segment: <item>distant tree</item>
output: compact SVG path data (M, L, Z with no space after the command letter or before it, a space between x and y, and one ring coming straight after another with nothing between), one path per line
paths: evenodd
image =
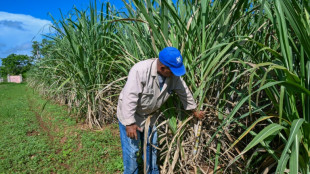
M33 47L32 53L34 60L34 62L39 59L48 55L49 53L50 48L53 46L53 41L46 39L42 39L41 43L37 41L33 41L32 44L32 49Z
M41 48L40 51L42 56L44 57L45 56L49 56L47 55L52 53L50 52L52 47L54 46L54 41L45 39L43 39L41 44Z
M0 77L2 78L6 76L7 74L5 68L2 66L0 66Z
M33 41L32 44L32 54L35 60L39 59L41 57L40 50L40 43L37 41Z
M31 63L33 59L33 58L26 55L20 55L12 54L7 57L8 58L3 58L2 61L2 65L0 68L0 72L2 77L4 77L8 74L15 75L22 74L26 72L30 69L32 65Z

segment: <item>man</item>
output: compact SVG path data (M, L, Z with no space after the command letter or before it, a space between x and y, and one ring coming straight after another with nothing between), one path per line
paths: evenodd
M143 144L144 138L144 126L147 118L151 116L150 121L150 127L148 131L148 137L153 130L152 137L148 143L146 153L147 163L146 167L148 173L160 173L156 162L157 156L156 148L152 147L150 143L157 146L157 133L154 124L158 115L157 111L173 92L177 93L183 105L185 110L193 110L194 116L198 118L202 118L204 113L201 111L194 111L197 106L190 91L184 81L179 77L185 74L186 70L183 64L183 60L179 50L173 47L167 47L159 52L159 59L150 59L142 61L134 65L130 71L128 77L126 84L121 93L120 93L117 110L117 116L119 120L120 134L123 156L124 170L124 174L138 173L137 156L139 149L139 143Z

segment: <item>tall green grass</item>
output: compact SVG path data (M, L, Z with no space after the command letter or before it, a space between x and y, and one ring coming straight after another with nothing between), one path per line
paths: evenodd
M112 100L114 93L114 88L119 88L116 86L112 86L109 84L126 75L128 69L123 67L119 68L119 61L122 59L123 55L119 38L117 35L116 24L110 21L114 18L114 12L109 5L102 4L99 11L96 4L90 4L88 11L73 9L71 16L65 17L58 21L55 20L52 27L56 34L48 36L53 41L49 45L48 53L41 61L36 64L36 68L33 71L33 80L29 82L41 90L41 91L58 100L62 103L67 105L74 110L73 112L84 116L90 126L100 126L111 121L114 116L115 110L115 100ZM35 79L41 79L39 82Z
M250 149L259 142L264 144L273 160L276 164L276 173L282 173L287 169L292 173L309 173L310 164L309 159L310 155L309 142L309 97L310 93L309 89L309 52L307 39L309 39L309 3L306 1L293 1L286 0L282 1L262 1L261 3L266 13L267 20L270 24L267 28L275 33L273 35L277 42L273 45L267 45L260 40L255 41L261 50L255 54L259 55L264 54L267 58L269 63L259 64L253 70L253 74L250 83L255 79L259 79L259 87L256 92L264 91L272 104L274 110L272 114L276 115L277 120L269 120L270 126L264 128L248 145L242 153ZM277 149L270 149L269 144L271 140L279 138L284 145ZM269 115L263 111L262 115Z
M54 22L55 36L50 36L53 42L49 55L44 57L37 65L33 82L34 86L53 97L60 99L86 118L89 124L98 126L114 119L117 97L130 67L137 61L157 56L159 51L167 46L173 46L181 50L187 72L183 78L191 89L199 109L207 111L206 119L199 123L188 113L182 110L181 105L172 97L162 109L165 121L159 123L161 149L160 154L161 172L166 173L175 173L197 171L230 172L228 173L274 171L282 174L287 168L291 172L309 173L309 117L309 70L310 66L309 57L309 1L273 0L250 1L246 0L209 1L203 0L197 1L179 0L174 3L170 0L123 0L128 12L124 13L117 12L108 4L103 4L98 12L96 5L91 5L87 12L74 9L74 15ZM200 124L202 128L201 134L194 131ZM192 153L196 147L198 153ZM194 142L198 142L197 148Z

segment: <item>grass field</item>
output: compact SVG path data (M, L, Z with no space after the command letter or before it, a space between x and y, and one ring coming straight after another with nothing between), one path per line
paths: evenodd
M101 130L90 130L85 125L77 123L75 118L69 117L65 107L54 104L43 99L30 88L23 84L12 84L2 83L0 86L0 164L0 173L121 173L122 169L122 164L121 147L119 138L118 125L112 124Z

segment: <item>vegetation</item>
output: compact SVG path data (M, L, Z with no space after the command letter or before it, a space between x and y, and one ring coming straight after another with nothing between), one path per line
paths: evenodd
M122 165L120 141L118 135L118 128L115 124L105 127L105 129L94 131L89 129L82 124L77 124L75 119L68 115L65 107L54 104L42 99L31 89L24 84L18 84L0 83L0 125L0 142L0 173L112 173L120 173L122 170Z
M32 65L32 57L30 57L26 55L22 55L10 54L7 58L3 58L2 61L2 66L0 66L0 76L4 77L8 74L12 75L16 75L23 74L23 75L28 71L29 71Z
M73 15L54 22L55 35L50 36L51 42L46 45L46 53L33 70L33 75L28 84L37 89L40 93L68 106L71 112L76 113L86 120L90 126L99 126L115 121L117 97L124 83L128 71L135 62L156 56L161 49L167 46L173 46L180 49L188 72L184 78L192 90L200 109L207 111L208 115L203 121L198 121L183 111L180 104L172 97L163 108L163 116L158 126L160 131L160 163L162 173L186 173L190 171L236 173L276 172L309 173L310 163L309 101L310 89L310 49L309 45L310 30L309 15L310 5L307 0L296 1L292 0L238 0L216 1L199 0L195 1L179 0L175 3L170 0L125 0L127 13L116 11L106 2L98 11L96 4L90 4L88 11L73 9Z

